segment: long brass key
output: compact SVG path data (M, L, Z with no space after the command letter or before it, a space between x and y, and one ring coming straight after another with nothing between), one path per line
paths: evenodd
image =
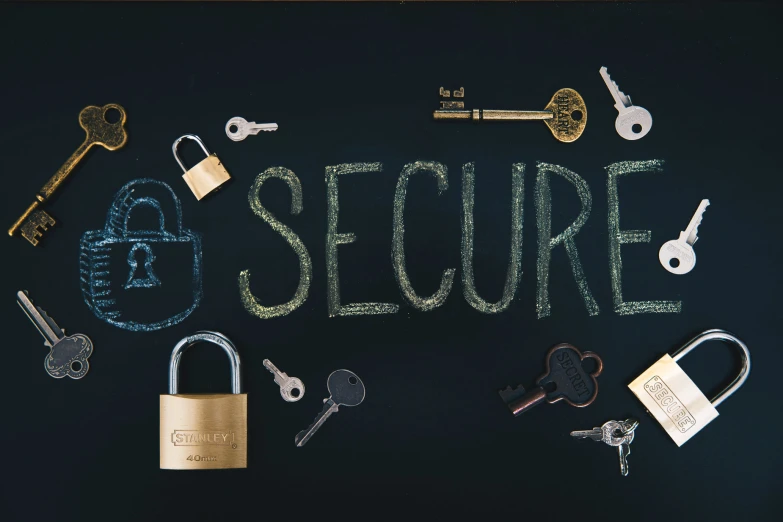
M543 111L494 110L480 109L465 110L463 101L441 101L441 108L433 112L433 119L438 120L471 120L476 122L484 120L505 121L532 120L543 120L557 140L564 142L572 142L579 138L583 132L587 122L587 113L584 101L580 94L571 88L565 88L557 91ZM440 97L449 98L451 92L440 87ZM464 88L454 91L456 97L464 97Z
M79 114L79 124L86 132L85 140L36 195L36 199L7 232L11 237L21 226L21 235L33 245L38 245L38 237L51 226L55 224L55 220L46 212L37 208L51 196L58 187L62 184L85 154L95 145L99 145L111 151L116 150L124 146L127 140L127 134L124 126L126 119L126 113L123 107L117 104L107 104L102 107L92 106L85 107ZM114 124L105 118L110 109L119 112L119 118Z

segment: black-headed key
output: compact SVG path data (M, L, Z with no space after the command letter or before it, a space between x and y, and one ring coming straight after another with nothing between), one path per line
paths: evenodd
M546 372L536 380L536 388L528 392L521 385L513 389L509 386L504 390L500 390L499 394L515 417L531 408L545 401L551 404L563 400L572 406L579 407L585 407L591 404L596 398L598 391L597 377L602 373L603 363L600 357L593 352L580 352L575 346L565 343L561 343L551 348L548 352L546 358ZM583 361L589 358L594 359L596 364L594 371L589 373L583 368Z

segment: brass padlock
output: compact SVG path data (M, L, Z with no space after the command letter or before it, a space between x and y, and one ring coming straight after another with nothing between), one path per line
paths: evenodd
M209 331L200 331L181 340L172 351L169 369L169 395L160 395L160 469L200 469L247 468L247 394L241 393L240 361L239 355L233 343L221 333ZM232 394L178 394L180 358L190 346L202 341L217 344L225 350L230 359Z
M628 386L646 408L663 427L678 446L682 445L718 416L716 407L743 385L749 374L750 368L750 355L747 346L735 336L723 330L714 329L702 332L671 355L665 355L632 382ZM702 343L711 340L723 340L734 344L741 349L742 368L738 376L711 400L708 400L676 362Z
M198 136L191 134L186 134L177 139L172 146L172 151L177 162L184 172L183 178L197 199L200 200L210 193L216 190L231 178L231 177L219 159L216 154L209 152L203 142ZM187 170L178 155L177 148L180 142L186 138L193 140L197 142L207 156L207 157L192 168Z

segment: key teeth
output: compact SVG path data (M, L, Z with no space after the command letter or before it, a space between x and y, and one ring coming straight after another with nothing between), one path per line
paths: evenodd
M42 237L44 232L57 223L49 214L42 210L38 210L26 219L21 228L21 235L35 246L38 244L38 237Z
M689 234L685 239L692 246L698 239L698 229L702 223L704 214L707 208L710 204L709 200L705 200L706 202L703 207L700 211L697 210L698 214L698 218Z
M500 396L506 404L508 404L521 397L526 393L525 388L521 385L516 386L518 387L512 388L509 384L505 389L501 390L497 390Z
M618 84L613 80L612 79L612 83L617 91L619 97L624 98L628 98L629 100L629 105L630 103L630 98L621 91Z

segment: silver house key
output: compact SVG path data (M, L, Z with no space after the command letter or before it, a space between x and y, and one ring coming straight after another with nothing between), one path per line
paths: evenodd
M301 399L304 395L305 391L305 387L302 381L295 377L289 377L285 372L280 372L276 366L267 359L263 360L263 364L274 376L274 381L280 386L280 393L283 399L288 402L295 402Z
M601 67L600 73L615 101L615 108L619 111L615 123L616 130L621 137L627 140L637 140L646 136L652 126L652 118L649 112L645 109L641 107L633 105L630 96L626 95L620 90L616 82L612 81L606 67Z
M681 275L689 272L695 267L696 261L695 253L693 246L698 239L697 231L702 219L703 214L711 202L707 199L703 199L692 218L686 229L680 233L678 239L666 242L659 250L659 260L662 266L668 271L673 274Z
M51 377L60 378L67 376L73 379L80 379L85 376L89 369L88 359L91 355L93 350L92 341L86 336L82 334L66 335L41 307L35 306L29 298L26 291L18 291L17 296L17 302L28 317L33 323L44 338L44 345L50 348L50 352L44 362L44 368Z
M233 117L226 124L225 129L227 136L234 141L241 141L250 135L256 135L262 131L270 132L278 129L277 123L257 124L254 122L247 122L243 117Z
M365 388L362 382L357 375L350 371L343 369L332 372L328 378L327 385L330 397L324 400L324 407L315 420L307 429L298 433L295 438L296 447L302 447L316 432L331 415L338 411L339 406L357 406L363 402L365 395Z
M618 452L621 476L627 476L629 472L628 462L627 459L631 452L630 445L634 438L634 433L639 424L638 420L634 419L628 419L624 421L608 421L600 427L593 428L592 430L572 431L571 436L579 438L587 438L604 443L618 448Z

